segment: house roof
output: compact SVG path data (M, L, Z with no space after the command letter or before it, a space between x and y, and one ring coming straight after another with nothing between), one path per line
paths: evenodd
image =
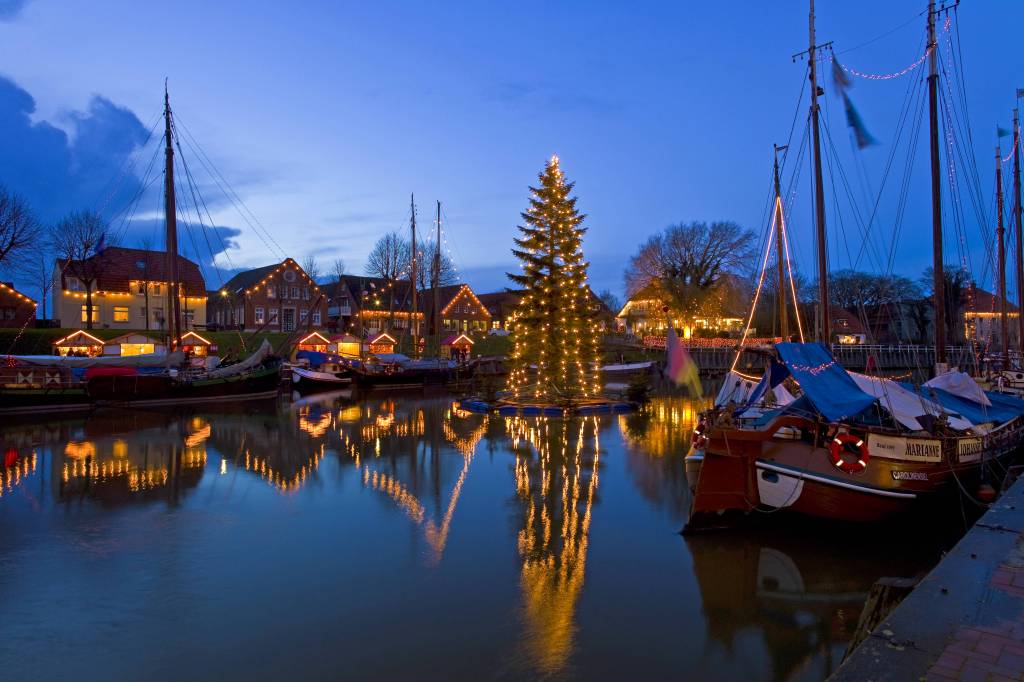
M19 299L24 303L36 305L36 302L32 299L15 289L12 282L0 282L0 294L12 296Z
M844 308L838 306L832 305L830 311L833 329L834 333L859 334L866 334L867 331L858 316Z
M495 317L501 317L501 308L509 306L517 306L524 290L517 290L507 289L504 291L481 294L477 295L477 299L487 308L489 313ZM598 304L600 308L599 314L611 316L614 314L603 301L595 294L588 284L587 287L590 302Z
M52 346L75 345L104 345L103 341L83 330L78 330L52 342Z
M261 281L268 275L281 265L279 262L273 264L250 270L240 272L235 275L225 283L223 289L235 293L243 292Z
M971 310L968 312L979 313L1000 313L1000 301L998 297L992 293L979 288L974 288L973 292L969 291L966 294L971 305ZM1007 300L1007 309L1008 313L1018 313L1020 308ZM973 296L973 302L969 299Z
M148 335L138 332L129 332L105 341L105 345L113 345L127 342L128 343L152 343L162 345L163 341L154 338ZM133 341L129 339L138 339Z
M169 282L166 252L120 247L108 247L100 254L92 256L87 260L100 259L102 263L95 287L97 291L130 292L130 281L145 280L155 282ZM197 263L178 254L178 273L185 295L199 297L206 295L205 281ZM76 261L71 262L58 260L63 270L61 281L62 288L67 288L66 278L74 276Z

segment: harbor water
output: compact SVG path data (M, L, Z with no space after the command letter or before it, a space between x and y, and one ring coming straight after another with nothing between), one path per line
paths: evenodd
M0 473L0 664L4 679L584 679L821 680L840 664L872 584L882 576L913 577L933 566L945 545L934 528L854 531L769 519L754 529L683 538L680 534L690 500L683 463L699 404L684 398L657 398L640 413L571 419L513 418L463 412L451 396L336 394L306 399L167 412L101 410L89 415L0 425L4 461Z

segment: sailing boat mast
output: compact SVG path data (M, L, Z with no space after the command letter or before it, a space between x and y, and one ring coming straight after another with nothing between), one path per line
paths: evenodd
M929 137L931 169L933 260L933 289L936 375L944 371L947 363L945 317L945 285L943 249L941 205L941 181L939 147L938 94L938 54L935 30L935 0L929 0L927 27L928 36L929 66L928 86L929 96Z
M439 358L440 354L441 324L439 318L439 292L440 270L441 261L440 254L441 232L441 203L438 199L437 207L435 250L433 255L432 272L433 302L433 310L434 330L437 336L437 352Z
M816 224L819 290L819 319L818 340L827 345L831 343L831 327L829 298L824 195L820 143L819 107L818 103L819 89L817 84L816 53L819 46L816 46L814 0L810 0L809 27L809 77L811 85L811 96L810 113L812 121L812 129L814 160Z
M1024 359L1024 236L1022 236L1022 220L1020 158L1019 120L1018 109L1014 108L1013 142L1014 146L1014 212L1016 239L1016 273L1018 316L1018 349Z
M417 252L416 229L416 211L414 199L414 194L411 194L410 204L411 208L411 274L410 278L411 286L411 292L410 327L412 332L413 350L413 356L417 356L418 344L418 327L416 319L417 305Z
M779 151L786 148L774 145L775 156L774 165L775 211L777 266L777 292L780 326L780 335L783 341L789 341L788 323L785 296L785 268L783 237L783 222L781 193L778 158Z
M1000 327L1002 358L1002 369L1009 369L1009 357L1008 320L1006 294L1006 266L1004 213L1004 200L1002 188L1001 155L1000 149L997 145L995 154L996 168L997 215L998 290L1000 319Z
M165 81L165 139L166 143L165 160L165 211L166 233L166 255L168 263L168 331L171 348L176 348L179 344L181 336L180 287L178 267L176 209L173 155L171 113L168 89Z

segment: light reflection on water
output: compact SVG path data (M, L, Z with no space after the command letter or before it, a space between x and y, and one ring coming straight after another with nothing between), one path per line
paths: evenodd
M703 679L819 679L838 664L872 582L882 575L913 575L931 562L936 551L872 538L832 537L818 529L729 533L683 540L679 535L689 498L682 460L700 405L683 398L657 398L642 413L569 420L488 416L458 410L451 399L391 396L355 400L343 394L261 407L214 408L167 414L131 410L0 428L0 623L0 666L12 679L58 677L73 669L98 677L181 677L183 660L196 677L521 678L699 677Z

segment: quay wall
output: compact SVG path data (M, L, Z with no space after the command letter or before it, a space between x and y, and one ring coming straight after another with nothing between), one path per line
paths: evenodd
M839 682L905 680L959 680L1024 679L1024 482L1023 478L1017 480L942 560L851 654L830 679Z

